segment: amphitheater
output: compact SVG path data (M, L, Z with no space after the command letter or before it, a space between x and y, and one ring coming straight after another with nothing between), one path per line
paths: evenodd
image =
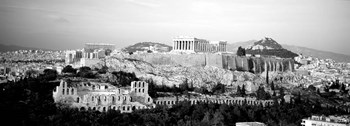
M112 109L116 110L120 110L122 113L127 112L131 112L136 109L142 109L151 108L155 107L153 100L148 94L148 83L141 81L134 81L131 83L131 87L124 87L122 88L116 87L108 83L92 82L93 81L83 82L72 82L65 80L61 80L60 85L56 87L53 93L53 97L56 103L62 103L74 108L78 108L81 110L89 110L106 111Z

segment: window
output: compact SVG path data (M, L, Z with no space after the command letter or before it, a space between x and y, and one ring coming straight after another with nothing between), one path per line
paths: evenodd
M77 99L77 103L81 102L80 101L79 96Z
M65 93L65 89L62 89L62 93L64 96Z
M75 94L74 93L74 89L71 89L71 95Z
M69 89L65 90L67 91L67 95L69 95Z

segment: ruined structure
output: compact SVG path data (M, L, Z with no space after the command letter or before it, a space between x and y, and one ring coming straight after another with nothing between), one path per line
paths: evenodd
M234 105L232 104L241 105L245 104L247 105L258 106L260 105L264 107L270 106L274 104L274 101L272 100L257 100L256 98L244 97L239 97L221 98L206 98L208 97L202 98L192 98L190 99L182 97L181 98L171 97L161 97L154 100L157 105L165 105L169 107L170 107L175 104L176 104L181 101L188 101L192 104L198 104L199 102L212 103L223 104Z
M100 60L102 58L106 57L106 52L107 50L111 51L115 49L115 45L114 44L96 43L86 43L84 49L78 50L71 50L65 51L66 56L65 57L65 63L68 64L72 65L73 67L90 66L97 64Z
M124 112L131 112L136 109L142 109L151 108L155 107L153 100L148 94L148 83L141 81L133 81L130 87L119 88L107 83L91 82L72 82L65 80L61 80L60 85L55 88L53 92L53 98L56 103L61 103L66 104L74 108L78 108L81 110L88 110L107 111L111 109L115 110L119 110L123 113Z
M226 52L226 48L227 42L225 41L209 41L204 39L200 39L193 37L187 37L181 36L173 39L173 52L183 52L187 53L206 52Z

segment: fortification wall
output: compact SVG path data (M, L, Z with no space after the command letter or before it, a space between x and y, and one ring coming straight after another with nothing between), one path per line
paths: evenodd
M261 73L267 70L270 71L294 71L294 63L293 59L283 59L263 57L241 57L236 55L230 54L170 54L148 53L143 54L136 54L129 56L132 58L142 60L153 64L160 65L171 65L194 66L214 66L220 68L231 70L246 71L250 71L256 73Z

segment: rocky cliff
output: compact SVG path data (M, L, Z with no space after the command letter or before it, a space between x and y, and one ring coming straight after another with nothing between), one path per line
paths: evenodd
M219 83L226 85L235 87L239 85L242 87L243 83L244 84L248 92L255 91L259 85L265 83L265 79L259 75L254 74L246 71L234 71L227 69L220 68L215 66L192 66L170 65L166 65L152 64L141 60L133 59L129 57L114 56L112 57L108 57L105 61L101 61L96 67L102 67L105 63L109 67L109 71L123 71L133 73L139 78L143 80L147 80L151 79L158 85L168 85L166 86L180 85L186 81L191 84L195 87L205 87L210 89L214 86Z

